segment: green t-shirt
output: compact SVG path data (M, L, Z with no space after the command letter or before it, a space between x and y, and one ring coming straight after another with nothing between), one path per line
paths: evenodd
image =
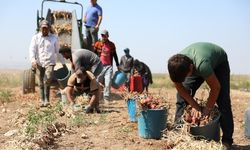
M195 43L190 45L179 53L187 56L193 61L195 68L193 75L196 75L201 76L204 78L206 78L213 73L215 68L223 62L227 61L227 55L225 51L220 47L216 45L211 43L199 42L200 43Z

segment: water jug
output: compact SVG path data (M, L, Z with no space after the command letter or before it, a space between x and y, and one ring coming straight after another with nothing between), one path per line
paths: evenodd
M143 91L143 84L142 77L138 75L134 76L131 76L130 81L130 92L135 92L142 93Z

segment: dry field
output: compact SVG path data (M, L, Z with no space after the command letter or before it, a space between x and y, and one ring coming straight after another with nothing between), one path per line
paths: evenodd
M44 145L40 142L44 149L73 150L87 149L94 150L108 149L115 150L119 149L130 150L137 150L146 149L150 150L159 149L166 150L170 144L175 144L174 149L220 149L220 143L197 141L187 137L186 132L173 134L173 131L166 131L162 140L144 139L139 137L137 123L129 123L128 118L127 106L120 92L113 90L112 99L117 102L111 105L101 104L102 114L87 114L79 112L69 115L71 113L62 114L60 105L57 103L60 99L56 96L57 89L51 91L52 101L52 107L48 109L45 108L41 109L38 107L39 101L38 92L31 94L22 95L22 90L21 71L2 71L0 74L1 77L0 82L1 87L0 90L0 149L10 150L19 149L42 149L38 145L40 137L45 137L50 145ZM233 77L233 84L238 83L237 86L244 85L244 88L232 89L231 92L232 104L235 128L234 137L234 144L233 149L250 149L250 139L244 138L244 112L246 108L250 107L250 95L248 83L244 83L241 76L238 82L235 74ZM154 75L155 82L149 89L151 94L156 95L160 94L163 97L165 97L170 107L167 120L169 126L173 121L175 106L175 96L176 92L169 81L168 78L162 75ZM45 136L45 132L51 131L55 129L54 137ZM197 97L204 97L204 91L202 90L197 93ZM250 81L248 77L246 81Z

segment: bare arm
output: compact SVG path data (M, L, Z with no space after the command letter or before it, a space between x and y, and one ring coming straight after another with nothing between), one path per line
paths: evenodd
M74 88L70 86L68 86L66 87L66 91L67 99L71 102L69 103L74 104L75 102L74 101L73 92Z
M215 103L217 99L220 92L221 87L219 82L217 78L214 73L211 75L207 78L206 77L206 81L209 86L211 91L210 91L206 106L204 111L205 115L209 114L209 113L214 106Z
M175 86L181 97L183 97L185 101L187 101L191 106L192 107L199 111L201 110L200 106L198 104L189 93L187 89L185 89L185 87L181 84L183 83L175 83Z
M117 54L115 49L113 54L115 62L117 67L119 66L118 56L117 55Z
M98 89L92 92L92 94L93 94L90 99L90 105L93 106L98 103L99 99L99 95L98 97L99 94Z
M86 23L86 13L85 13L83 18L83 22Z
M95 28L99 28L100 25L102 21L102 16L99 15L98 17L98 21L96 26L95 27Z

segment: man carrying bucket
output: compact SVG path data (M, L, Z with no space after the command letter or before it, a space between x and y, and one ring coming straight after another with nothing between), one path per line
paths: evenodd
M171 80L173 81L178 92L177 95L176 109L175 120L175 124L181 123L181 116L183 115L184 109L188 104L202 114L203 117L208 117L210 113L216 102L221 113L220 124L223 132L222 141L224 145L228 149L230 149L233 142L232 136L234 129L233 119L231 106L230 91L230 69L228 61L226 52L220 47L216 45L211 43L199 42L200 43L195 43L187 47L178 54L171 57L168 61L168 69ZM198 104L193 98L197 90L205 80L210 88L210 93L205 107L203 108L200 106Z
M124 51L125 55L121 57L120 61L119 70L123 71L126 74L127 78L126 86L129 90L130 77L132 73L131 71L132 71L133 64L134 58L130 55L130 51L129 48L125 48Z
M70 105L73 106L75 105L74 97L77 95L81 95L85 93L89 95L90 96L89 105L84 109L86 109L86 113L93 113L94 109L97 113L100 113L99 104L99 97L100 93L99 89L99 85L95 78L94 74L89 71L83 71L80 69L79 68L76 72L71 75L68 81L67 86L65 90L67 97L67 98L70 102Z

